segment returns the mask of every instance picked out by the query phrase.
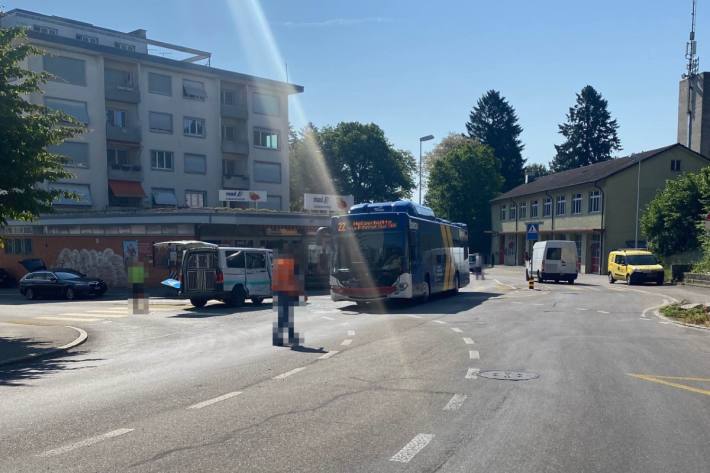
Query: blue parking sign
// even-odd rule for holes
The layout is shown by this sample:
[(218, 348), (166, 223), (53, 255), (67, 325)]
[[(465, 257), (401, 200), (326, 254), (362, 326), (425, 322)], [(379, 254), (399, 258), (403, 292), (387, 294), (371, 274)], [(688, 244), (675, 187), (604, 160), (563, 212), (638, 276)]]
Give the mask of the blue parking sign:
[(537, 223), (529, 223), (531, 224), (527, 224), (526, 235), (526, 239), (529, 241), (537, 241), (539, 238), (539, 224)]

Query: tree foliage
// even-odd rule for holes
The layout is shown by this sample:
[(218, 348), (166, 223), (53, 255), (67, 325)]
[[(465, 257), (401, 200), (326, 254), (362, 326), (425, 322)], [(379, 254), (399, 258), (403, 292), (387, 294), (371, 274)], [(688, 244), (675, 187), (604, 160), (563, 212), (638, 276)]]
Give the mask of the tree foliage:
[(467, 223), (469, 230), (469, 246), (474, 250), (487, 251), (490, 245), (490, 239), (484, 231), (489, 230), (491, 225), (490, 201), (500, 190), (503, 180), (499, 173), (497, 163), (492, 148), (467, 139), (433, 162), (429, 179), (426, 202), (438, 215), (453, 221)]
[(495, 158), (499, 163), (500, 172), (504, 180), (502, 189), (503, 193), (524, 182), (523, 168), (525, 161), (522, 156), (523, 145), (519, 137), (522, 132), (515, 110), (499, 92), (494, 90), (489, 90), (478, 101), (471, 112), (466, 127), (469, 137), (492, 148)]
[(66, 158), (46, 151), (47, 146), (59, 144), (65, 139), (76, 134), (78, 130), (76, 126), (63, 126), (74, 121), (63, 113), (49, 113), (46, 108), (29, 103), (24, 97), (40, 92), (40, 86), (49, 76), (45, 73), (36, 73), (25, 69), (22, 64), (27, 57), (42, 53), (26, 43), (24, 30), (20, 28), (0, 29), (0, 169), (0, 224), (4, 224), (9, 219), (27, 220), (52, 210), (51, 204), (61, 193), (68, 197), (72, 195), (53, 190), (46, 190), (41, 185), (72, 177), (63, 167)]
[(423, 159), (424, 163), (423, 162), (424, 173), (428, 176), (434, 163), (435, 162), (450, 151), (464, 143), (471, 141), (471, 139), (466, 136), (459, 133), (455, 133), (451, 132), (446, 136), (429, 152), (425, 154)]
[(612, 159), (612, 152), (622, 150), (621, 144), (617, 134), (618, 126), (616, 120), (612, 119), (608, 109), (608, 102), (592, 86), (587, 85), (577, 94), (576, 104), (568, 110), (566, 123), (559, 125), (559, 132), (564, 136), (565, 140), (561, 145), (555, 145), (556, 155), (550, 165), (551, 171), (558, 172)]
[(541, 177), (550, 174), (550, 172), (547, 167), (543, 164), (537, 163), (532, 163), (524, 166), (524, 174), (530, 176), (537, 177)]
[(291, 191), (293, 196), (292, 207), (297, 209), (302, 206), (303, 192), (352, 194), (356, 203), (397, 200), (410, 197), (415, 184), (414, 175), (417, 168), (414, 158), (409, 152), (395, 149), (386, 138), (382, 129), (374, 124), (364, 124), (357, 122), (342, 122), (334, 127), (328, 126), (318, 129), (311, 125), (300, 132), (291, 147)]

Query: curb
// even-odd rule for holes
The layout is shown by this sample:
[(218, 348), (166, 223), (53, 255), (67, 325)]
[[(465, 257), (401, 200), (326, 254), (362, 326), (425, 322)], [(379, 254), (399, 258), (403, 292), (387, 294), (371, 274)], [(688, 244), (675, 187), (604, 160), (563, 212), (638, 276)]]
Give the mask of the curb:
[(669, 322), (678, 326), (682, 326), (684, 327), (697, 329), (706, 331), (710, 331), (710, 327), (701, 326), (677, 321), (673, 319), (669, 318), (665, 316), (660, 313), (660, 308), (654, 310), (654, 313), (657, 317)]
[(83, 329), (71, 326), (64, 326), (78, 332), (79, 336), (71, 342), (48, 351), (39, 353), (35, 352), (23, 356), (0, 361), (0, 366), (8, 365), (17, 363), (28, 362), (34, 360), (48, 357), (63, 353), (85, 342), (88, 338), (88, 334)]

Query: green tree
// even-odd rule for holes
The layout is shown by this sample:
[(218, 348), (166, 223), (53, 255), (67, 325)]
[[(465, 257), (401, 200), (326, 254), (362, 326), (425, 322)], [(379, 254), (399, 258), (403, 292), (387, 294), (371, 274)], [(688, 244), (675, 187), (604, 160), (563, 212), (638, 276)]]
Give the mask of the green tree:
[(566, 123), (559, 125), (559, 132), (564, 136), (565, 140), (561, 145), (555, 145), (556, 155), (550, 164), (550, 168), (554, 173), (612, 159), (612, 152), (622, 150), (621, 144), (617, 134), (618, 126), (617, 121), (611, 118), (608, 108), (608, 102), (592, 86), (587, 85), (577, 94), (576, 104), (568, 110)]
[(532, 163), (524, 166), (524, 174), (530, 176), (537, 177), (541, 177), (550, 174), (550, 172), (547, 167), (543, 164), (537, 163)]
[(424, 155), (423, 162), (424, 174), (428, 176), (435, 161), (445, 155), (451, 150), (466, 142), (471, 141), (469, 137), (461, 134), (452, 132), (446, 136), (429, 152)]
[(62, 125), (73, 121), (65, 114), (48, 112), (46, 108), (29, 103), (24, 97), (40, 92), (40, 85), (50, 77), (45, 73), (35, 73), (25, 69), (22, 64), (26, 58), (42, 52), (24, 42), (25, 34), (22, 28), (0, 29), (0, 167), (3, 171), (0, 175), (0, 225), (11, 219), (29, 220), (52, 210), (52, 202), (62, 194), (69, 198), (73, 195), (54, 190), (44, 190), (41, 185), (72, 177), (63, 167), (66, 158), (46, 151), (48, 146), (58, 144), (77, 133), (78, 127)]
[(523, 168), (525, 161), (522, 156), (523, 145), (519, 137), (522, 132), (522, 128), (518, 123), (518, 118), (514, 109), (498, 91), (489, 90), (478, 101), (471, 112), (466, 127), (468, 136), (482, 144), (490, 146), (493, 150), (495, 158), (499, 163), (498, 167), (504, 180), (502, 189), (503, 193), (524, 182)]
[(292, 210), (303, 210), (303, 193), (329, 194), (334, 190), (329, 184), (330, 180), (322, 175), (330, 173), (322, 171), (323, 167), (318, 166), (318, 160), (324, 160), (318, 149), (318, 129), (311, 123), (298, 132), (291, 131), (289, 135), (290, 187), (291, 201), (290, 206)]
[(503, 180), (498, 171), (498, 164), (492, 149), (488, 146), (467, 140), (449, 151), (433, 162), (425, 202), (440, 216), (454, 221), (467, 223), (469, 230), (469, 246), (474, 250), (486, 252), (490, 246), (490, 238), (484, 232), (491, 227), (490, 201), (500, 190)]

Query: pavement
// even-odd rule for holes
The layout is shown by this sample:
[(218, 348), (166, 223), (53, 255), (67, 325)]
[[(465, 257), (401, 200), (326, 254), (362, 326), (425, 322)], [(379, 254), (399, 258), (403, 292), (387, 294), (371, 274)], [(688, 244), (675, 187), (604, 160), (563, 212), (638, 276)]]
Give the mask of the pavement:
[(193, 309), (183, 301), (159, 301), (146, 316), (129, 315), (125, 301), (26, 301), (0, 298), (0, 319), (77, 326), (89, 332), (88, 341), (64, 356), (0, 371), (0, 471), (26, 472), (301, 471), (326, 472), (707, 472), (710, 459), (710, 333), (672, 324), (654, 315), (654, 308), (682, 294), (685, 288), (609, 285), (603, 277), (583, 275), (577, 284), (537, 284), (529, 291), (519, 268), (496, 268), (455, 296), (438, 297), (428, 303), (362, 308), (322, 296), (311, 297), (308, 305), (296, 308), (296, 328), (306, 339), (299, 350), (271, 347), (271, 328), (276, 315), (267, 304), (231, 309), (215, 302), (202, 309)]
[(84, 342), (86, 338), (86, 332), (80, 329), (71, 326), (43, 325), (35, 323), (19, 321), (14, 323), (8, 323), (0, 322), (0, 365), (31, 361), (35, 359), (58, 354), (75, 347)]

